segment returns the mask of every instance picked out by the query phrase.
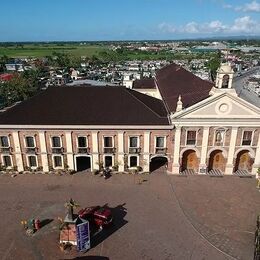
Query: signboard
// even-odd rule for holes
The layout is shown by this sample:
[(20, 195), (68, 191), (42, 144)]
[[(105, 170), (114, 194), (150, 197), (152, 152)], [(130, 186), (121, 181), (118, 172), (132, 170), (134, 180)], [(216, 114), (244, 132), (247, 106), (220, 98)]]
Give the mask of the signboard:
[(86, 222), (79, 224), (76, 226), (77, 242), (77, 249), (81, 252), (88, 251), (86, 250), (90, 249), (90, 236), (89, 223), (87, 220)]

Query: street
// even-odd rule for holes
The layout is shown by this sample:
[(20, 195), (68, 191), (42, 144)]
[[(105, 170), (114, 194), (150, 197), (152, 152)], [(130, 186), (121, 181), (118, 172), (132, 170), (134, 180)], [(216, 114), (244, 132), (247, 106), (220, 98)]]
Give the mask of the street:
[(240, 97), (252, 104), (258, 107), (260, 107), (260, 97), (258, 97), (255, 93), (251, 92), (246, 89), (243, 88), (247, 78), (248, 78), (254, 74), (258, 71), (260, 71), (260, 67), (255, 67), (249, 70), (250, 71), (245, 72), (240, 76), (235, 77), (233, 81), (233, 87), (235, 88), (238, 95)]

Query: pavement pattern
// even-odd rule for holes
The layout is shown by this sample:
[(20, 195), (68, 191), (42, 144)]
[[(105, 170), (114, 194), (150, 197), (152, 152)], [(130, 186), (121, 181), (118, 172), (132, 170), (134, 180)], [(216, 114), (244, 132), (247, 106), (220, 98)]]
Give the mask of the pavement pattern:
[[(242, 259), (253, 259), (253, 246), (256, 217), (259, 212), (260, 193), (256, 190), (256, 182), (254, 178), (247, 179), (234, 176), (225, 176), (221, 178), (206, 176), (171, 176), (166, 174), (163, 168), (150, 175), (129, 175), (117, 174), (106, 180), (100, 176), (96, 176), (86, 173), (59, 176), (55, 175), (19, 175), (12, 179), (9, 175), (0, 175), (0, 228), (1, 232), (0, 259), (6, 260), (11, 259), (90, 259), (104, 260), (113, 259), (163, 259), (172, 260), (199, 259), (203, 260)], [(63, 252), (58, 247), (59, 231), (58, 217), (64, 217), (66, 210), (63, 204), (71, 197), (83, 207), (108, 204), (112, 209), (115, 218), (113, 226), (99, 234), (92, 242), (92, 247), (86, 254), (78, 253), (74, 250)], [(32, 237), (26, 236), (20, 222), (33, 217), (43, 219), (47, 224)]]

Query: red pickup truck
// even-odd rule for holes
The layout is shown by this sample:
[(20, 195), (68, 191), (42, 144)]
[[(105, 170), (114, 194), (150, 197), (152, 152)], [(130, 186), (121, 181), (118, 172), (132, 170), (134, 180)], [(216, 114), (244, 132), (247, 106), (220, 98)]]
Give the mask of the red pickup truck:
[(78, 212), (79, 217), (80, 217), (89, 221), (91, 225), (92, 224), (93, 224), (99, 228), (102, 229), (102, 228), (107, 226), (112, 223), (113, 219), (112, 213), (110, 209), (106, 207), (94, 206), (93, 207), (89, 207), (82, 209)]

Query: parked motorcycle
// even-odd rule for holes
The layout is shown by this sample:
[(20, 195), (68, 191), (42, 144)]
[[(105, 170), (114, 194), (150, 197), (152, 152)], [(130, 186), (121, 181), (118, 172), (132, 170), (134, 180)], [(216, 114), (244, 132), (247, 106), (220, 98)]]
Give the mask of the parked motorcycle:
[(110, 174), (110, 169), (109, 168), (105, 168), (103, 171), (103, 175), (104, 179), (105, 179), (109, 178)]

